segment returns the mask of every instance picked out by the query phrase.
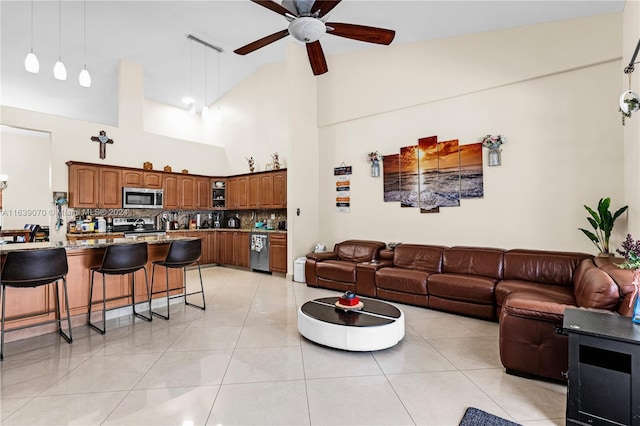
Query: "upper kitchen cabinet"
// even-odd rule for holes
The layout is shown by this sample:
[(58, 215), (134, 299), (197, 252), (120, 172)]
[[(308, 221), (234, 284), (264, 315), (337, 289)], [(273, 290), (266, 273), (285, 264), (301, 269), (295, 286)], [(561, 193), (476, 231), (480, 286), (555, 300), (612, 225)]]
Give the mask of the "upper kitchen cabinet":
[(180, 206), (178, 192), (178, 176), (173, 174), (164, 174), (163, 179), (163, 209), (178, 209)]
[(131, 169), (122, 169), (122, 186), (125, 187), (141, 188), (162, 189), (163, 185), (162, 172), (156, 172)]
[(180, 207), (184, 209), (196, 209), (196, 181), (194, 177), (187, 175), (182, 176), (178, 176), (178, 183), (179, 191), (178, 193), (180, 201)]
[[(172, 173), (165, 173), (163, 177), (163, 208), (168, 209), (196, 209), (196, 178), (190, 175), (183, 175)], [(207, 182), (207, 189), (209, 184)]]
[(272, 208), (286, 208), (287, 204), (287, 174), (286, 170), (283, 170), (272, 173), (273, 181), (273, 193)]
[(248, 175), (243, 175), (230, 178), (227, 181), (227, 209), (247, 209), (248, 205)]
[(211, 179), (207, 177), (202, 177), (200, 176), (195, 179), (196, 198), (195, 203), (196, 205), (196, 209), (209, 209), (213, 207), (212, 202)]
[(286, 207), (286, 171), (282, 171), (261, 173), (253, 175), (249, 175), (248, 180), (248, 207), (251, 209), (273, 209)]
[(226, 191), (227, 181), (226, 179), (218, 178), (212, 178), (212, 200), (214, 209), (225, 209), (227, 205), (227, 195)]
[(69, 207), (76, 208), (94, 208), (98, 207), (99, 175), (99, 167), (85, 164), (75, 164), (71, 162), (67, 162), (68, 168), (68, 177)]
[(102, 208), (117, 209), (122, 208), (122, 170), (119, 168), (111, 168), (99, 167), (99, 178), (98, 207)]
[(67, 162), (68, 172), (69, 207), (74, 208), (122, 208), (122, 169), (117, 167), (102, 167), (90, 164)]

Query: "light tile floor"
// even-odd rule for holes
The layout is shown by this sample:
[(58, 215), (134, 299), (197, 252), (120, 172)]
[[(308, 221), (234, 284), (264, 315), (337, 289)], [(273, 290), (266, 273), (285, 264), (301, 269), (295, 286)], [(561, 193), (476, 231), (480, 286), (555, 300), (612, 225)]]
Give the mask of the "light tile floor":
[[(406, 316), (406, 337), (395, 347), (382, 351), (362, 353), (347, 352), (319, 346), (299, 336), (295, 309), (309, 299), (339, 294), (264, 274), (219, 267), (203, 268), (207, 306), (206, 312), (180, 304), (172, 305), (170, 321), (155, 318), (151, 324), (126, 317), (110, 320), (104, 337), (83, 326), (75, 328), (72, 346), (53, 334), (6, 344), (5, 362), (0, 363), (0, 424), (5, 425), (96, 425), (231, 425), (235, 424), (346, 425), (457, 425), (467, 407), (472, 406), (525, 425), (564, 425), (566, 386), (506, 375), (499, 361), (498, 324), (400, 304)], [(188, 272), (189, 285), (196, 284), (197, 271)]]

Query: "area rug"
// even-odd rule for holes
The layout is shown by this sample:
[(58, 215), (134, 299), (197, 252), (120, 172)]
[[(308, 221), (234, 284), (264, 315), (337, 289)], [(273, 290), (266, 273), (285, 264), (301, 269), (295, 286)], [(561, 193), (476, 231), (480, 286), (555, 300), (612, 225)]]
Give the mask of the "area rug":
[(460, 426), (520, 426), (520, 424), (509, 421), (486, 412), (472, 407), (468, 407), (460, 423)]

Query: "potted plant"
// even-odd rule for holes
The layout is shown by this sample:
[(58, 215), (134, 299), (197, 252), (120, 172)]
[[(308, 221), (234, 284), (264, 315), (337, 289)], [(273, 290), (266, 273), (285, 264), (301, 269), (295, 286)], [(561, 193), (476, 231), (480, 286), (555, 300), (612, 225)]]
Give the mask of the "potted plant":
[(597, 211), (585, 205), (584, 206), (591, 216), (586, 218), (595, 231), (595, 233), (585, 229), (579, 228), (594, 244), (599, 250), (601, 255), (610, 255), (609, 248), (609, 239), (615, 222), (618, 217), (627, 210), (628, 206), (621, 207), (612, 215), (609, 209), (610, 205), (610, 198), (608, 197), (599, 200)]

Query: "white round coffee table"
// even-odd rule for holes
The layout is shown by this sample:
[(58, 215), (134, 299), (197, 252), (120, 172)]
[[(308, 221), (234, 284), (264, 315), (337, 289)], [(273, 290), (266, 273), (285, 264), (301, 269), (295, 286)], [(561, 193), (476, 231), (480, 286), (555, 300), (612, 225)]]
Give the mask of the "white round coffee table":
[(301, 335), (312, 341), (329, 347), (351, 351), (372, 351), (384, 349), (394, 346), (404, 337), (405, 330), (403, 312), (391, 304), (371, 299), (361, 299), (364, 305), (360, 311), (345, 311), (334, 306), (339, 297), (328, 297), (312, 300), (305, 303), (298, 309), (298, 329)]

